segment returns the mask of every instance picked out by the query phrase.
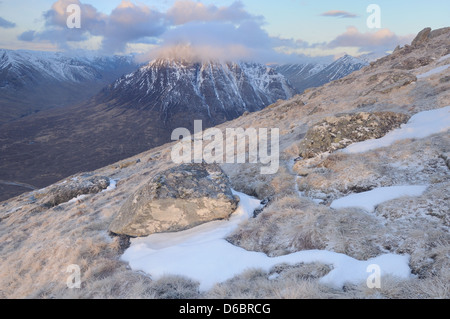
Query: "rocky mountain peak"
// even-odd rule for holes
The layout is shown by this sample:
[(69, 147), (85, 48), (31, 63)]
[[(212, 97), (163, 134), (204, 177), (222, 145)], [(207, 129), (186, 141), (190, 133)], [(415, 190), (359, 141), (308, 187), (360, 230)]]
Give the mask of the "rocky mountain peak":
[(180, 112), (199, 112), (212, 123), (218, 123), (238, 117), (247, 111), (251, 112), (259, 110), (278, 100), (292, 97), (294, 92), (287, 80), (273, 69), (257, 63), (239, 62), (223, 62), (213, 61), (193, 62), (177, 59), (156, 59), (135, 72), (125, 75), (113, 83), (104, 93), (101, 100), (106, 101), (114, 99), (124, 106), (135, 108), (151, 108), (160, 110), (162, 119), (167, 122), (176, 114)]

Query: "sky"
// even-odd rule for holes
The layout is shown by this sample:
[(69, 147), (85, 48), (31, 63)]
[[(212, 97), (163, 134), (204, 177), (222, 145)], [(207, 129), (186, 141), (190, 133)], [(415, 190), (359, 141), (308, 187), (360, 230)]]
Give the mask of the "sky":
[[(259, 60), (266, 63), (294, 62), (310, 59), (335, 59), (347, 53), (356, 56), (366, 53), (391, 51), (398, 45), (408, 44), (420, 30), (426, 27), (435, 29), (449, 26), (450, 1), (446, 0), (350, 0), (276, 0), (200, 0), (40, 0), (0, 0), (0, 48), (54, 51), (64, 51), (80, 49), (93, 50), (106, 54), (122, 54), (137, 53), (145, 60), (160, 55), (187, 55), (204, 58)], [(66, 10), (73, 3), (80, 8), (79, 20), (72, 14), (77, 12)], [(72, 22), (80, 21), (80, 27), (68, 28), (68, 19)], [(370, 4), (375, 4), (379, 11), (367, 10)]]

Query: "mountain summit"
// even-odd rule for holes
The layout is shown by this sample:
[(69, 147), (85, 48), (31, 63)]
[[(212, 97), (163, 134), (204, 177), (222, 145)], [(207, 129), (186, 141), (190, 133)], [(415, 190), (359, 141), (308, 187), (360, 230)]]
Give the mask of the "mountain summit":
[(293, 97), (294, 91), (283, 76), (279, 74), (273, 69), (257, 63), (237, 62), (192, 62), (170, 59), (157, 59), (133, 73), (123, 76), (103, 91), (99, 101), (106, 102), (115, 101), (115, 104), (124, 106), (128, 108), (147, 109), (157, 112), (165, 123), (169, 123), (181, 114), (184, 114), (182, 118), (191, 118), (202, 119), (212, 125), (236, 118), (244, 113), (257, 111), (281, 99)]

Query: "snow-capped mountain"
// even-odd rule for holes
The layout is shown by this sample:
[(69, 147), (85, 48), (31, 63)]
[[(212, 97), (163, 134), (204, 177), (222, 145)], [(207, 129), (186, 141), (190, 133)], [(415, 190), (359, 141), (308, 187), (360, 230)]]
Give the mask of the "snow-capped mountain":
[(295, 88), (298, 93), (302, 93), (306, 88), (317, 87), (332, 81), (334, 81), (344, 77), (355, 71), (359, 70), (368, 64), (367, 62), (361, 59), (353, 57), (349, 55), (346, 55), (328, 65), (320, 64), (298, 64), (282, 65), (276, 68), (278, 72), (284, 75)]
[(251, 112), (259, 110), (279, 100), (293, 97), (294, 91), (284, 77), (271, 68), (255, 63), (236, 62), (232, 63), (212, 62), (191, 62), (168, 59), (157, 59), (133, 73), (124, 76), (116, 81), (103, 92), (105, 100), (114, 100), (131, 108), (151, 108), (159, 111), (163, 121), (170, 121), (171, 117), (184, 113), (197, 116), (208, 119), (211, 124), (216, 124), (236, 118), (247, 111)]
[(385, 51), (376, 51), (372, 52), (364, 54), (357, 56), (357, 58), (364, 61), (368, 63), (374, 62), (381, 58), (385, 57), (385, 56), (389, 55), (389, 53)]
[(307, 79), (321, 71), (329, 64), (309, 63), (305, 64), (286, 64), (278, 66), (275, 68), (277, 72), (284, 75), (294, 87), (302, 86)]
[[(326, 83), (337, 80), (346, 76), (368, 65), (368, 63), (360, 59), (353, 57), (349, 55), (345, 55), (328, 66), (313, 76), (314, 77), (319, 79), (323, 77)], [(319, 85), (325, 84), (323, 82)]]
[(122, 75), (135, 70), (138, 66), (131, 56), (114, 56), (108, 57), (84, 54), (78, 55), (56, 52), (48, 52), (17, 50), (18, 51), (0, 49), (0, 110), (2, 114), (0, 124), (16, 119), (37, 111), (81, 102), (99, 92), (102, 88)]
[(85, 81), (99, 80), (106, 76), (106, 72), (115, 70), (134, 64), (131, 56), (114, 56), (108, 57), (104, 56), (88, 55), (74, 56), (59, 52), (48, 52), (21, 50), (16, 51), (0, 49), (0, 71), (1, 69), (0, 87), (3, 88), (22, 86), (32, 83), (39, 79), (44, 79), (52, 81), (63, 81), (77, 83)]

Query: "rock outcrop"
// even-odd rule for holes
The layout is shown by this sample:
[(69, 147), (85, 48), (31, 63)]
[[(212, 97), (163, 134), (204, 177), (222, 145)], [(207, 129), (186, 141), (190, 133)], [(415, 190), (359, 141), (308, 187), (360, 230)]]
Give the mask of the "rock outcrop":
[(420, 45), (427, 41), (432, 29), (428, 27), (418, 33), (418, 34), (412, 42), (411, 45), (415, 47), (416, 46)]
[(236, 209), (239, 201), (237, 196), (233, 196), (228, 178), (218, 165), (196, 164), (184, 164), (177, 167), (164, 171), (153, 178), (129, 197), (115, 217), (109, 228), (112, 233), (137, 237), (147, 236), (154, 233), (169, 232), (174, 232), (188, 229), (210, 221), (228, 218)]
[[(417, 81), (417, 77), (410, 73), (401, 71), (391, 71), (381, 72), (373, 75), (369, 78), (367, 83), (370, 88), (362, 95), (366, 95), (374, 93), (388, 94), (393, 91), (401, 88), (413, 82)], [(400, 62), (397, 64), (409, 63), (409, 62), (402, 61), (401, 63)], [(417, 58), (414, 63), (419, 63)], [(419, 65), (414, 66), (419, 68)], [(410, 67), (404, 66), (406, 68)]]
[(409, 120), (409, 116), (401, 113), (387, 112), (375, 112), (373, 113), (361, 112), (354, 114), (348, 114), (336, 117), (329, 117), (320, 122), (309, 129), (305, 137), (300, 144), (300, 155), (304, 158), (311, 158), (323, 152), (332, 152), (336, 150), (344, 148), (353, 143), (371, 139), (375, 139), (380, 138), (392, 130), (398, 127)]
[(37, 192), (35, 195), (39, 200), (43, 202), (45, 207), (54, 207), (66, 202), (81, 195), (96, 194), (107, 188), (110, 184), (110, 180), (108, 177), (100, 176), (82, 176), (78, 177), (74, 177), (63, 181), (48, 188), (44, 189), (44, 192)]

